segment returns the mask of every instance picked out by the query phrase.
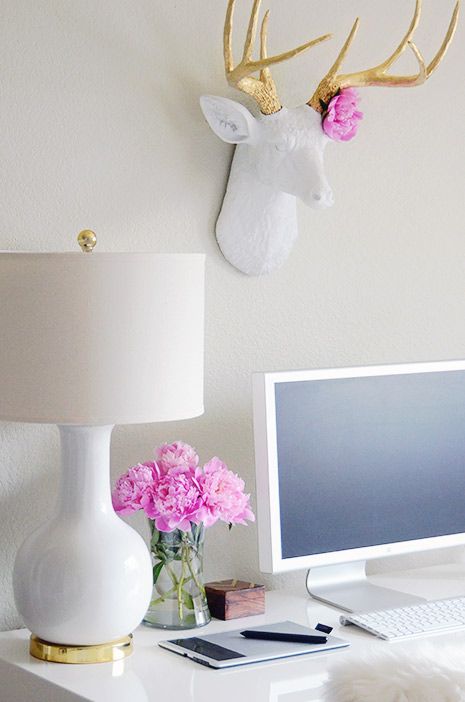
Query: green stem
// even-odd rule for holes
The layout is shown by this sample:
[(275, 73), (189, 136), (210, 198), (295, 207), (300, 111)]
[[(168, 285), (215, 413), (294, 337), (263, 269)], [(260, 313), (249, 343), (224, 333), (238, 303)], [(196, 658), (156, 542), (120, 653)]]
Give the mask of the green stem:
[(183, 541), (181, 548), (181, 575), (178, 582), (178, 613), (180, 621), (184, 620), (183, 619), (183, 600), (182, 595), (185, 578), (185, 551), (186, 547)]
[(173, 588), (166, 592), (164, 596), (160, 596), (160, 597), (156, 599), (151, 601), (150, 606), (154, 606), (160, 603), (165, 601), (165, 597), (168, 595), (172, 594), (176, 591), (177, 587), (173, 587)]
[(170, 577), (172, 581), (173, 585), (175, 589), (178, 587), (178, 581), (175, 573), (172, 569), (167, 561), (165, 561), (164, 566)]
[(188, 557), (187, 562), (187, 563), (191, 576), (200, 592), (205, 598), (205, 594), (206, 596), (205, 589), (203, 583), (199, 580), (192, 566), (191, 560)]

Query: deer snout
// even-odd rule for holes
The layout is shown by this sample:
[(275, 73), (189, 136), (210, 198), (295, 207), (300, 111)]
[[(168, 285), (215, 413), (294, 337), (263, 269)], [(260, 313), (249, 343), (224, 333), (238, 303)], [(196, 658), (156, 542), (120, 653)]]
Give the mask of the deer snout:
[(308, 193), (304, 199), (305, 204), (314, 209), (325, 209), (331, 207), (334, 203), (334, 196), (331, 189), (328, 185), (327, 187), (315, 188)]

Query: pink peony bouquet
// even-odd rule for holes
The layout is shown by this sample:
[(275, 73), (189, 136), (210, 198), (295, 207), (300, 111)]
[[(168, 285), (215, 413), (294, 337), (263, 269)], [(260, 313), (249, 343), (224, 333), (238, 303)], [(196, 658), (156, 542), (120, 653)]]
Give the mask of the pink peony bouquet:
[(192, 524), (210, 526), (219, 520), (231, 524), (245, 524), (246, 520), (254, 521), (254, 516), (249, 503), (249, 495), (244, 493), (244, 481), (235, 474), (219, 458), (214, 457), (202, 467), (199, 466), (199, 457), (192, 447), (180, 441), (169, 444), (163, 444), (155, 449), (155, 460), (137, 464), (132, 467), (117, 480), (113, 494), (113, 505), (116, 512), (124, 516), (142, 509), (158, 531), (169, 532), (176, 530), (189, 531)]
[(363, 118), (363, 113), (357, 109), (359, 98), (358, 92), (352, 88), (342, 89), (331, 99), (323, 116), (323, 131), (332, 139), (338, 141), (348, 141), (355, 137), (357, 132), (359, 123)]

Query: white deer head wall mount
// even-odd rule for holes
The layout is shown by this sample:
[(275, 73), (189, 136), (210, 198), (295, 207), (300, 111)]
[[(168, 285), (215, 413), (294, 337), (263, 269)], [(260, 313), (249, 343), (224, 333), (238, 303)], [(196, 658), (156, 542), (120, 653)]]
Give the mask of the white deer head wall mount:
[[(260, 109), (260, 116), (256, 118), (242, 104), (223, 97), (205, 96), (201, 97), (201, 108), (212, 130), (224, 141), (236, 145), (227, 188), (216, 226), (217, 241), (224, 256), (235, 267), (249, 275), (266, 274), (280, 267), (288, 257), (297, 236), (296, 198), (315, 209), (328, 208), (334, 203), (333, 194), (324, 172), (324, 148), (330, 140), (347, 141), (355, 134), (358, 120), (363, 116), (357, 110), (357, 95), (354, 88), (374, 86), (397, 87), (414, 87), (425, 82), (441, 62), (452, 40), (457, 25), (460, 0), (456, 4), (443, 42), (431, 63), (427, 64), (412, 39), (421, 15), (421, 0), (416, 0), (415, 12), (407, 32), (393, 53), (382, 63), (372, 68), (349, 74), (339, 72), (358, 29), (357, 19), (335, 62), (307, 103), (295, 108), (282, 107), (269, 67), (289, 59), (330, 38), (330, 34), (321, 36), (285, 53), (267, 57), (268, 10), (262, 21), (260, 39), (260, 59), (253, 58), (261, 0), (254, 0), (241, 61), (235, 65), (232, 50), (232, 29), (235, 0), (228, 0), (224, 31), (224, 56), (226, 76), (229, 84), (254, 98)], [(418, 72), (413, 75), (393, 75), (387, 72), (408, 47), (412, 51), (418, 63)]]

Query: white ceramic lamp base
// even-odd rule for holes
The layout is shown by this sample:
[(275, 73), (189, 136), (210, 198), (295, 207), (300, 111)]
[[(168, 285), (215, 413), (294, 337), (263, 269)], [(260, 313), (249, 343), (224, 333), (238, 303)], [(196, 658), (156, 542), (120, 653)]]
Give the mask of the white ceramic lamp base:
[[(115, 657), (120, 657), (130, 651), (130, 645), (120, 644), (141, 621), (150, 602), (152, 587), (152, 567), (149, 553), (142, 537), (115, 514), (111, 502), (109, 466), (111, 426), (69, 426), (60, 426), (63, 478), (55, 516), (26, 539), (17, 555), (13, 576), (15, 602), (26, 626), (44, 643), (68, 648), (105, 647), (113, 643), (118, 650)], [(95, 651), (95, 661), (101, 660), (99, 652)]]

